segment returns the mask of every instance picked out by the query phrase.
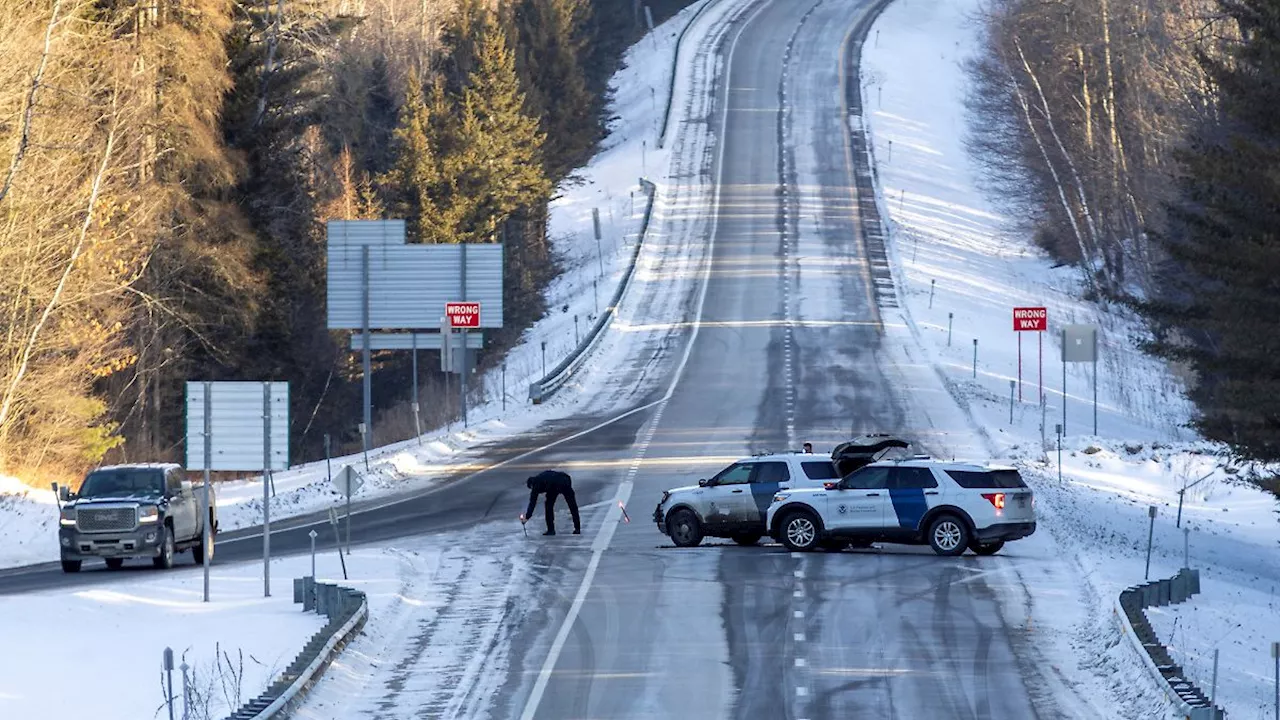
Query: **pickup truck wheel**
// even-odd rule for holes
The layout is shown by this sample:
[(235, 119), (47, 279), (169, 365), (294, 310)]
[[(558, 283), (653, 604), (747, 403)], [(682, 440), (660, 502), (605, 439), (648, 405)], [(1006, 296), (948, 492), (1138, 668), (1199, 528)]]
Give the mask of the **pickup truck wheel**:
[[(197, 565), (204, 565), (206, 557), (205, 547), (202, 540), (192, 548), (194, 560)], [(214, 538), (210, 535), (210, 540), (207, 557), (211, 561), (213, 557), (216, 545)]]
[(175, 554), (174, 542), (171, 530), (167, 526), (161, 527), (161, 549), (160, 554), (153, 559), (154, 566), (158, 569), (172, 569), (174, 562), (174, 552)]
[(61, 563), (62, 570), (66, 573), (76, 573), (80, 572), (82, 565), (82, 560), (62, 560)]
[(679, 547), (694, 547), (700, 544), (703, 538), (703, 532), (699, 520), (691, 510), (685, 509), (678, 509), (668, 517), (668, 532), (674, 544)]
[(795, 511), (785, 517), (780, 526), (780, 537), (783, 543), (790, 551), (810, 551), (816, 548), (821, 540), (818, 521), (812, 513), (805, 511)]
[(107, 568), (110, 570), (118, 570), (122, 568), (124, 563), (124, 558), (105, 558), (104, 560)]

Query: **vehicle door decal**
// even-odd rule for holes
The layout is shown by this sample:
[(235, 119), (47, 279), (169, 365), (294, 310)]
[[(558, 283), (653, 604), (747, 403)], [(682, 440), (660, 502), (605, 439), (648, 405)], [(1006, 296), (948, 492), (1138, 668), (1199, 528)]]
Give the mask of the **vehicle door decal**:
[(769, 507), (772, 503), (774, 495), (779, 491), (782, 483), (754, 483), (750, 485), (752, 497), (759, 512), (760, 521), (764, 522)]
[(906, 488), (904, 489), (890, 489), (889, 493), (900, 528), (918, 529), (921, 521), (928, 507), (923, 488)]

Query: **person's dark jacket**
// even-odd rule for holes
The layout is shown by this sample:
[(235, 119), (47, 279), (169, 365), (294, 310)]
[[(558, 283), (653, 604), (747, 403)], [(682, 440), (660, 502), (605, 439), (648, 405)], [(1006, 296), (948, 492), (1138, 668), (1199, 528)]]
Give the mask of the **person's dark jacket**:
[(572, 489), (572, 480), (568, 474), (553, 470), (547, 470), (529, 478), (526, 483), (531, 492), (525, 518), (529, 518), (536, 507), (538, 494), (546, 493), (549, 497), (562, 494)]

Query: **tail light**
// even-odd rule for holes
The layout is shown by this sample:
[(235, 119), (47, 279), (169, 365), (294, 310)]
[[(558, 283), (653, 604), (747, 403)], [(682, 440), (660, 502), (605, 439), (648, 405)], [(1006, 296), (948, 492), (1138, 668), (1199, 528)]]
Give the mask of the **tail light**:
[(985, 493), (981, 495), (990, 502), (996, 510), (1003, 510), (1005, 506), (1005, 493)]

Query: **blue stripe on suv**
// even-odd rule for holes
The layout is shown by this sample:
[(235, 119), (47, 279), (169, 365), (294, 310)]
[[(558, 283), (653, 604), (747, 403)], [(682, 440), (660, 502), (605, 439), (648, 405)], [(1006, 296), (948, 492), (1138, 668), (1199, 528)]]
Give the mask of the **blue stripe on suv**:
[(780, 490), (781, 485), (778, 481), (769, 483), (752, 483), (750, 486), (753, 499), (759, 512), (759, 520), (761, 523), (765, 522), (768, 508), (772, 503), (774, 495)]
[(911, 488), (907, 489), (891, 489), (889, 492), (900, 528), (918, 529), (921, 521), (928, 507), (923, 488)]

